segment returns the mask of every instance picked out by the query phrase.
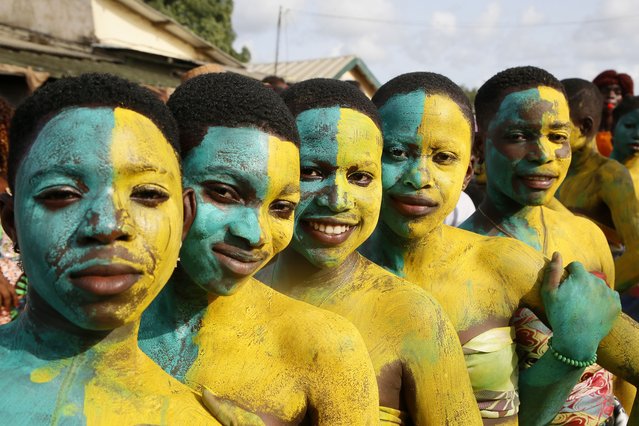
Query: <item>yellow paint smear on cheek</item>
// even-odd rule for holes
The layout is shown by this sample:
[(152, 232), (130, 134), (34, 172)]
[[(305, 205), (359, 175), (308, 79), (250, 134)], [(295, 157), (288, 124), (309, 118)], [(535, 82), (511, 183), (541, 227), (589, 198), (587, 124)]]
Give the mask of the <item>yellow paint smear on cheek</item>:
[[(135, 234), (135, 238), (128, 248), (135, 257), (143, 260), (150, 274), (137, 284), (138, 292), (144, 292), (144, 300), (137, 300), (138, 306), (131, 306), (132, 312), (131, 318), (141, 315), (142, 311), (160, 290), (172, 273), (178, 257), (181, 240), (183, 206), (179, 164), (176, 154), (162, 133), (152, 121), (137, 112), (121, 108), (114, 109), (115, 125), (113, 130), (111, 152), (114, 172), (113, 191), (115, 209), (123, 212), (125, 219)], [(131, 197), (135, 192), (142, 190), (168, 194), (168, 199), (155, 206), (144, 205)]]
[[(268, 161), (267, 170), (269, 183), (267, 196), (262, 207), (263, 212), (262, 216), (268, 218), (267, 220), (261, 219), (264, 233), (271, 235), (274, 255), (284, 249), (292, 240), (294, 225), (294, 214), (287, 219), (272, 216), (269, 212), (269, 206), (272, 201), (279, 199), (299, 203), (300, 193), (299, 189), (300, 185), (299, 150), (292, 142), (282, 140), (273, 136), (268, 137)], [(267, 223), (268, 229), (263, 226), (263, 222)]]
[[(336, 184), (339, 195), (350, 199), (361, 221), (356, 238), (351, 237), (344, 246), (349, 253), (353, 251), (368, 238), (375, 228), (381, 207), (382, 192), (381, 169), (381, 158), (383, 147), (383, 142), (381, 132), (372, 119), (360, 112), (349, 108), (341, 108), (336, 137), (338, 146), (336, 162), (339, 169), (336, 176)], [(359, 186), (349, 182), (349, 173), (352, 171), (368, 173), (372, 175), (372, 181), (366, 186)]]

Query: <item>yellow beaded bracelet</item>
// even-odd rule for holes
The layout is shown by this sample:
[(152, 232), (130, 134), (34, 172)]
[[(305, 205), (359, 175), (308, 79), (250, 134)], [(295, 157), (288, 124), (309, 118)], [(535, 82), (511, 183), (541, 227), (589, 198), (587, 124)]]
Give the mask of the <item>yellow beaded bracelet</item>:
[(555, 350), (552, 346), (552, 336), (548, 342), (548, 348), (554, 357), (563, 363), (575, 367), (580, 368), (584, 368), (592, 365), (596, 363), (597, 359), (597, 354), (595, 353), (589, 360), (585, 361), (578, 361), (567, 357)]

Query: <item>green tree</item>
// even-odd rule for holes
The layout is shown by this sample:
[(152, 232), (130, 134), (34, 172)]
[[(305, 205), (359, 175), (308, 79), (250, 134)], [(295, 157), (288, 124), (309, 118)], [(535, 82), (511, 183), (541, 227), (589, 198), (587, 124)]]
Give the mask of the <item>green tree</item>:
[(190, 29), (201, 37), (242, 62), (248, 62), (251, 56), (250, 51), (244, 46), (239, 53), (232, 46), (236, 36), (231, 23), (231, 17), (233, 9), (233, 0), (143, 0), (148, 4), (163, 13), (169, 16)]

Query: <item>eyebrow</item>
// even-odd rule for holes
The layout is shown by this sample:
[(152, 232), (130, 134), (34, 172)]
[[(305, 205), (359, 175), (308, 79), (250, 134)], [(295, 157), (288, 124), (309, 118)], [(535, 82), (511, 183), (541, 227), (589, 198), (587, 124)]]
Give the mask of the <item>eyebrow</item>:
[(280, 196), (294, 195), (300, 193), (300, 190), (298, 186), (291, 184), (287, 184), (282, 190), (280, 193)]
[(32, 185), (36, 182), (47, 176), (52, 175), (61, 175), (70, 176), (75, 179), (80, 179), (84, 177), (84, 175), (81, 171), (74, 167), (69, 165), (55, 165), (48, 168), (40, 170), (33, 174), (29, 179), (29, 184)]
[(550, 129), (557, 130), (561, 129), (568, 128), (570, 127), (570, 123), (566, 122), (560, 122), (556, 121), (558, 122), (554, 122), (549, 125)]
[(123, 174), (131, 175), (147, 173), (151, 172), (152, 173), (168, 174), (168, 171), (163, 167), (152, 164), (146, 163), (140, 164), (128, 164), (120, 169), (120, 173)]

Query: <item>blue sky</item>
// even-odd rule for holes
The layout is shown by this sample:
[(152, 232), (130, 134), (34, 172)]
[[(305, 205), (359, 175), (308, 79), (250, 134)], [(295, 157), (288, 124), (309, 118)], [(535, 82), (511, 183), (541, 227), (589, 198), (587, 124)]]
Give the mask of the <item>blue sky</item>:
[(629, 73), (639, 86), (639, 4), (634, 0), (539, 0), (535, 1), (455, 0), (435, 2), (424, 0), (234, 0), (233, 24), (237, 35), (235, 47), (247, 46), (251, 50), (253, 62), (274, 62), (276, 26), (279, 5), (285, 10), (280, 45), (280, 61), (307, 59), (354, 54), (362, 58), (381, 83), (401, 73), (422, 70), (439, 72), (468, 87), (477, 87), (497, 72), (515, 65), (536, 65), (548, 70), (560, 78), (579, 77), (591, 80), (602, 70), (610, 68)]

